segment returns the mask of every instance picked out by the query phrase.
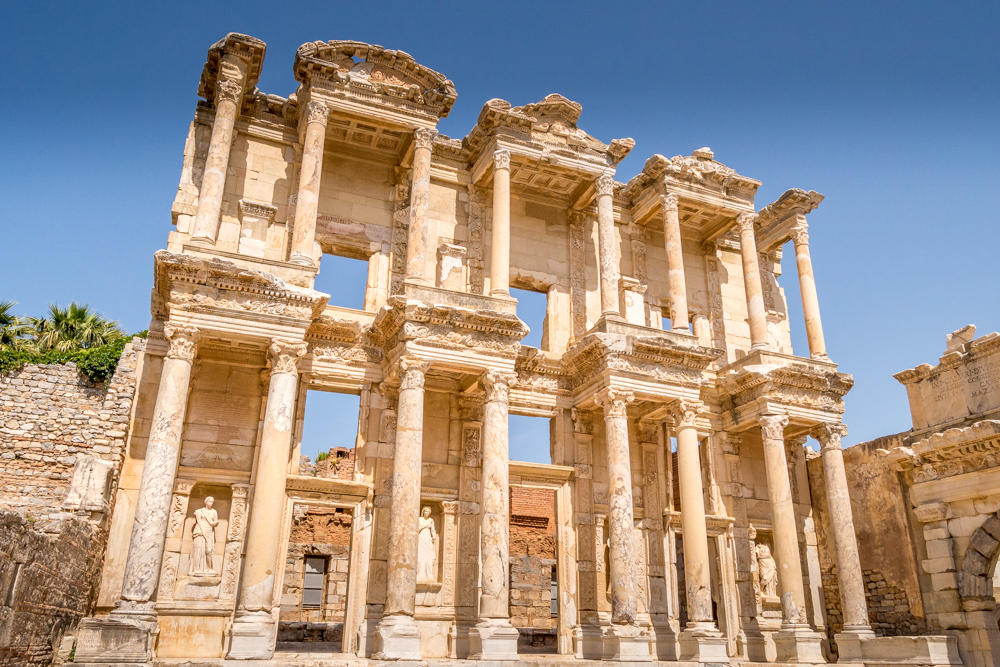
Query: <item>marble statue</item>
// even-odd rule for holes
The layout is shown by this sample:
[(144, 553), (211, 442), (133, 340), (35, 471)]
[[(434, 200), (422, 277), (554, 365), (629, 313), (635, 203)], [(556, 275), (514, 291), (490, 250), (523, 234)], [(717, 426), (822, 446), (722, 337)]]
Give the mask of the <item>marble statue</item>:
[(195, 523), (192, 533), (193, 539), (190, 560), (189, 575), (194, 576), (215, 576), (213, 557), (215, 546), (215, 530), (219, 523), (217, 511), (212, 508), (215, 499), (209, 495), (204, 502), (204, 507), (195, 511)]
[(418, 557), (417, 580), (432, 582), (437, 580), (437, 535), (434, 521), (431, 517), (431, 508), (426, 506), (422, 508), (418, 526)]
[(778, 597), (777, 590), (777, 570), (776, 563), (770, 552), (768, 545), (759, 542), (756, 546), (756, 550), (759, 572), (761, 591), (763, 598), (774, 598)]

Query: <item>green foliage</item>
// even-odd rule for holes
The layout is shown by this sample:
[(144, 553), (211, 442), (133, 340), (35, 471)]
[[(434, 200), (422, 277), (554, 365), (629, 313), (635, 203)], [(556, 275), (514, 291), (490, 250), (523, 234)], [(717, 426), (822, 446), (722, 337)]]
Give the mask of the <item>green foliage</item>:
[(33, 329), (25, 319), (14, 315), (11, 311), (17, 302), (9, 301), (0, 301), (0, 348), (11, 346), (16, 347), (23, 347), (30, 345)]
[(317, 454), (317, 457), (316, 462), (319, 463), (324, 461), (328, 459), (329, 457), (329, 452), (325, 451), (322, 451)]
[(42, 352), (11, 347), (0, 347), (0, 374), (17, 370), (28, 364), (62, 364), (70, 362), (76, 363), (79, 370), (94, 382), (108, 382), (112, 377), (125, 345), (131, 338), (122, 336), (103, 346), (69, 352), (51, 350)]
[(69, 351), (99, 347), (111, 343), (124, 335), (117, 322), (105, 319), (99, 314), (90, 310), (89, 306), (73, 302), (66, 308), (50, 303), (48, 316), (41, 318), (29, 318), (30, 323), (34, 329), (33, 338), (39, 350)]

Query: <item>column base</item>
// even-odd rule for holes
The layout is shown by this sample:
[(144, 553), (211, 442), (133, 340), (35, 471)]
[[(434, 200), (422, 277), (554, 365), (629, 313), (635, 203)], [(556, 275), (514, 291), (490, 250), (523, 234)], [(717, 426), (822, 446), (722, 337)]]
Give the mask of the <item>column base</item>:
[(484, 619), (471, 629), (469, 634), (470, 642), (470, 659), (496, 661), (518, 661), (517, 644), (519, 634), (517, 630), (511, 626), (509, 619)]
[(725, 663), (729, 662), (726, 639), (712, 622), (704, 623), (691, 623), (679, 634), (680, 660), (704, 663)]
[(420, 635), (414, 620), (411, 616), (399, 615), (391, 615), (383, 618), (376, 629), (375, 634), (375, 644), (372, 659), (377, 660), (421, 660)]
[(604, 659), (625, 662), (650, 662), (652, 659), (650, 651), (650, 639), (645, 629), (633, 624), (614, 624), (605, 630), (604, 636), (605, 640)]
[(876, 638), (873, 632), (870, 628), (865, 630), (849, 631), (835, 634), (834, 639), (836, 643), (838, 651), (838, 663), (859, 663), (863, 662), (862, 642), (866, 640)]
[(152, 657), (152, 639), (156, 626), (155, 616), (150, 620), (128, 615), (117, 616), (113, 615), (106, 618), (84, 618), (80, 623), (77, 630), (78, 639), (74, 656), (74, 663), (146, 664)]
[(288, 261), (293, 264), (309, 267), (315, 267), (315, 264), (312, 258), (297, 252), (292, 252)]
[(775, 644), (777, 655), (777, 661), (782, 662), (812, 664), (825, 664), (826, 660), (822, 648), (823, 637), (806, 626), (798, 628), (783, 628), (772, 636)]
[(267, 660), (273, 658), (276, 636), (276, 625), (270, 612), (259, 611), (255, 612), (237, 611), (230, 632), (230, 647), (226, 658), (238, 660), (250, 660), (254, 659)]

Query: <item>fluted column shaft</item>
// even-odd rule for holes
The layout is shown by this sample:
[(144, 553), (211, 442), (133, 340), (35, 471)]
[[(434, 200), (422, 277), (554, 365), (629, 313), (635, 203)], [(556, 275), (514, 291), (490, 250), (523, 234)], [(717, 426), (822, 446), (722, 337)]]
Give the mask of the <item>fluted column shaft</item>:
[(745, 213), (740, 215), (737, 221), (740, 229), (741, 252), (752, 349), (768, 349), (768, 335), (766, 317), (754, 229), (756, 214)]
[(779, 591), (781, 598), (783, 627), (800, 626), (806, 623), (805, 612), (805, 600), (796, 522), (784, 441), (784, 427), (789, 423), (786, 415), (764, 415), (759, 418), (762, 436), (768, 492), (772, 518), (772, 533)]
[(627, 405), (634, 400), (634, 393), (606, 387), (594, 398), (604, 411), (608, 475), (609, 537), (610, 556), (609, 575), (611, 598), (611, 619), (613, 624), (634, 624), (637, 617), (637, 577), (634, 538), (632, 480), (628, 434)]
[(678, 208), (678, 197), (673, 194), (662, 197), (662, 207), (664, 219), (664, 225), (665, 245), (668, 275), (668, 295), (671, 323), (671, 329), (677, 331), (688, 331), (689, 323), (683, 255)]
[(216, 112), (199, 195), (198, 206), (193, 227), (192, 240), (199, 240), (214, 244), (217, 239), (220, 223), (220, 216), (236, 116), (243, 89), (242, 82), (230, 79), (218, 81), (216, 99)]
[(792, 235), (795, 251), (796, 261), (808, 344), (811, 357), (815, 359), (828, 359), (826, 351), (825, 343), (808, 241), (808, 229), (804, 220), (793, 229)]
[(155, 592), (162, 562), (167, 522), (179, 455), (192, 368), (200, 333), (197, 328), (166, 323), (163, 333), (171, 345), (163, 363), (152, 419), (123, 579), (122, 599), (138, 603), (150, 602)]
[(406, 261), (406, 280), (427, 284), (426, 267), (428, 236), (428, 216), (430, 192), (430, 169), (433, 139), (438, 134), (436, 130), (429, 128), (419, 128), (414, 131), (415, 150), (413, 160), (412, 181), (410, 195), (410, 214)]
[(827, 499), (827, 513), (831, 524), (836, 558), (838, 581), (843, 611), (843, 631), (870, 635), (871, 630), (862, 572), (841, 444), (841, 437), (846, 434), (846, 428), (841, 424), (825, 424), (814, 430), (814, 436), (820, 441)]
[(306, 104), (303, 114), (306, 124), (294, 219), (294, 228), (290, 258), (291, 262), (307, 266), (313, 266), (315, 262), (314, 249), (326, 130), (328, 120), (329, 110), (325, 103), (311, 101)]
[(510, 242), (510, 152), (504, 149), (498, 149), (494, 155), (493, 206), (490, 275), (490, 296), (509, 296)]
[(306, 353), (306, 344), (302, 342), (275, 340), (268, 349), (271, 365), (265, 413), (249, 520), (238, 610), (253, 612), (269, 612), (273, 605), (275, 574), (279, 567), (282, 521), (285, 502), (285, 483), (294, 424), (295, 404), (298, 391), (297, 361)]
[(480, 608), (479, 613), (480, 619), (509, 619), (509, 502), (508, 397), (511, 374), (487, 370), (480, 381), (487, 394), (483, 409), (482, 452), (481, 552), (482, 562)]
[(620, 278), (613, 212), (613, 189), (614, 181), (611, 175), (603, 174), (596, 182), (597, 194), (599, 250), (602, 315), (620, 316), (618, 292)]
[(400, 360), (401, 385), (399, 392), (389, 526), (387, 592), (384, 616), (413, 616), (415, 605), (417, 557), (418, 553), (417, 530), (420, 505), (423, 418), (424, 414), (424, 380), (427, 364), (421, 360), (405, 357)]
[(709, 624), (714, 630), (710, 575), (711, 565), (710, 561), (698, 436), (696, 426), (696, 418), (702, 408), (701, 404), (679, 400), (673, 407), (677, 445), (677, 462), (684, 550), (683, 554), (687, 608), (690, 627), (704, 627)]

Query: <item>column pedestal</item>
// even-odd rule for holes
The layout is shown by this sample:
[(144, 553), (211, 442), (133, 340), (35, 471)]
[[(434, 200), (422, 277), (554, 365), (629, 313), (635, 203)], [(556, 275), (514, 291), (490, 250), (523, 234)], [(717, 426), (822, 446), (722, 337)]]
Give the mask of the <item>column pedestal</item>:
[(729, 663), (729, 658), (727, 651), (727, 640), (715, 626), (713, 622), (703, 623), (688, 622), (687, 627), (679, 634), (680, 660), (704, 663)]
[(646, 629), (633, 624), (627, 625), (614, 624), (605, 630), (604, 640), (604, 659), (609, 660), (627, 662), (648, 662), (652, 660), (650, 649), (650, 638)]
[(777, 661), (782, 662), (806, 664), (825, 664), (826, 660), (822, 648), (822, 636), (807, 626), (800, 628), (783, 628), (772, 636), (775, 644), (777, 655)]
[(230, 650), (227, 655), (227, 659), (250, 660), (269, 660), (273, 657), (275, 642), (276, 626), (271, 611), (254, 611), (238, 610), (235, 615), (231, 630)]
[(490, 661), (515, 661), (519, 660), (517, 652), (518, 630), (511, 626), (509, 619), (483, 619), (474, 627), (470, 631), (470, 659)]
[(419, 631), (412, 616), (400, 615), (392, 615), (383, 617), (376, 630), (375, 645), (373, 659), (382, 660), (421, 660), (420, 637)]

